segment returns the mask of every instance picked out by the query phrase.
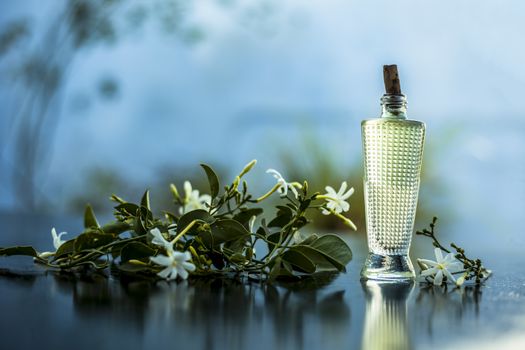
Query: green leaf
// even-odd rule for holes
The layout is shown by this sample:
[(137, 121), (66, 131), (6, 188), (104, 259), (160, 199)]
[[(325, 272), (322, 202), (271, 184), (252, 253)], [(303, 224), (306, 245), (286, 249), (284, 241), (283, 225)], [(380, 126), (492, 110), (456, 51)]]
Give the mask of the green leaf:
[(123, 203), (115, 207), (115, 210), (120, 214), (124, 216), (136, 216), (139, 208), (139, 206), (135, 204), (131, 203)]
[(284, 261), (279, 257), (277, 257), (274, 261), (273, 265), (268, 276), (269, 281), (273, 281), (278, 278), (287, 277), (294, 277), (291, 265), (288, 262)]
[(177, 232), (180, 232), (186, 228), (192, 221), (196, 220), (200, 220), (209, 224), (214, 223), (216, 219), (212, 216), (205, 210), (198, 209), (189, 212), (181, 216), (178, 222), (177, 227)]
[(293, 248), (284, 252), (281, 256), (283, 261), (290, 263), (294, 269), (298, 271), (303, 272), (310, 274), (314, 273), (316, 270), (316, 266), (312, 260), (306, 255), (299, 250), (294, 250)]
[(250, 236), (244, 236), (239, 239), (233, 240), (225, 243), (223, 247), (225, 251), (228, 250), (232, 252), (233, 253), (242, 253), (245, 247), (246, 247), (246, 243), (249, 237)]
[(16, 247), (0, 248), (0, 256), (9, 256), (16, 255), (31, 256), (36, 257), (38, 254), (35, 249), (31, 246), (14, 246)]
[(247, 225), (249, 221), (253, 216), (257, 216), (263, 213), (263, 209), (261, 208), (250, 208), (248, 209), (244, 208), (246, 209), (241, 209), (240, 212), (233, 216), (233, 219), (239, 222), (244, 225)]
[(63, 243), (57, 250), (55, 254), (55, 259), (57, 259), (63, 256), (68, 255), (74, 253), (74, 248), (75, 240), (77, 239), (72, 239)]
[(267, 243), (269, 251), (272, 251), (277, 243), (279, 243), (279, 242), (281, 238), (281, 233), (280, 231), (278, 232), (272, 233), (268, 235), (267, 236), (266, 238), (268, 242)]
[(319, 267), (325, 267), (327, 262), (340, 271), (345, 271), (345, 267), (352, 258), (352, 253), (346, 242), (339, 237), (334, 235), (324, 235), (307, 245), (302, 244), (294, 246), (293, 249), (301, 251), (305, 255)]
[(333, 269), (340, 270), (332, 264), (325, 256), (318, 251), (308, 246), (304, 245), (299, 245), (297, 246), (293, 246), (293, 250), (299, 251), (309, 258), (316, 266), (316, 271), (321, 270), (335, 270)]
[(236, 240), (244, 236), (248, 236), (250, 234), (243, 225), (237, 221), (232, 219), (222, 219), (218, 220), (211, 226), (213, 238), (215, 244), (219, 244), (225, 242)]
[(152, 213), (149, 209), (144, 206), (140, 206), (138, 212), (139, 216), (136, 218), (134, 228), (135, 234), (140, 235), (145, 234), (151, 228), (154, 223), (154, 217)]
[(218, 177), (214, 171), (211, 167), (205, 164), (200, 164), (206, 173), (210, 187), (210, 188), (212, 199), (216, 197), (218, 196), (220, 185)]
[(128, 224), (124, 222), (120, 222), (119, 221), (115, 222), (109, 223), (101, 227), (101, 229), (104, 233), (109, 234), (116, 236), (122, 233), (131, 229), (132, 227)]
[(85, 209), (84, 216), (84, 227), (87, 228), (96, 228), (100, 227), (93, 210), (90, 204), (87, 204)]
[(339, 266), (339, 270), (344, 270), (345, 266), (351, 261), (352, 257), (352, 252), (350, 248), (343, 239), (335, 235), (324, 235), (319, 238), (311, 243), (310, 242), (310, 246), (314, 248), (320, 252), (335, 266)]
[(240, 253), (236, 253), (228, 257), (228, 260), (232, 262), (237, 264), (241, 264), (245, 262), (246, 261), (246, 257), (242, 254)]
[(141, 201), (141, 205), (149, 210), (151, 210), (150, 202), (149, 191), (150, 190), (146, 190), (142, 197)]
[(275, 218), (271, 220), (268, 224), (268, 227), (283, 227), (291, 221), (293, 216), (293, 213), (291, 209), (285, 206), (277, 206), (278, 210), (278, 211)]
[(121, 251), (121, 260), (123, 263), (128, 261), (132, 259), (145, 261), (149, 260), (150, 257), (155, 255), (156, 250), (143, 243), (139, 242), (130, 242), (123, 247)]
[(95, 249), (99, 247), (110, 243), (114, 241), (115, 237), (112, 235), (104, 234), (93, 232), (87, 232), (79, 235), (75, 240), (74, 247), (74, 251), (78, 252), (89, 249)]

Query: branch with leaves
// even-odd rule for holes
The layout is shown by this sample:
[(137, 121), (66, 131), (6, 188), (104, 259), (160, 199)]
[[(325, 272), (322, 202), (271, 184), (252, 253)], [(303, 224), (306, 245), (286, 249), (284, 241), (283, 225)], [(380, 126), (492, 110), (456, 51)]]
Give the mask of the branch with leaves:
[[(353, 188), (347, 191), (347, 183), (343, 182), (338, 192), (328, 185), (326, 194), (317, 193), (310, 194), (307, 182), (287, 182), (275, 169), (268, 170), (278, 181), (268, 192), (256, 198), (248, 192), (248, 183), (242, 178), (257, 164), (255, 160), (246, 165), (230, 184), (221, 188), (218, 176), (210, 166), (201, 164), (207, 176), (211, 194), (201, 194), (186, 180), (182, 196), (174, 184), (169, 185), (174, 201), (174, 209), (163, 211), (163, 217), (156, 217), (151, 210), (149, 191), (145, 192), (139, 204), (131, 203), (115, 195), (110, 198), (116, 203), (114, 214), (115, 221), (101, 226), (90, 206), (86, 207), (84, 218), (84, 231), (74, 238), (63, 241), (64, 232), (58, 234), (52, 229), (52, 235), (55, 251), (39, 252), (31, 246), (0, 248), (0, 256), (21, 255), (32, 256), (37, 263), (53, 268), (64, 270), (90, 269), (103, 270), (111, 266), (116, 268), (123, 274), (135, 276), (156, 276), (169, 280), (180, 278), (185, 279), (190, 275), (247, 275), (254, 278), (271, 281), (277, 278), (290, 277), (312, 274), (321, 270), (331, 270), (344, 271), (353, 254), (345, 241), (335, 235), (303, 235), (299, 230), (309, 223), (308, 212), (312, 210), (321, 210), (323, 214), (333, 216), (354, 230), (356, 225), (342, 213), (349, 210), (348, 199), (353, 192)], [(275, 193), (280, 193), (280, 203), (273, 218), (256, 220), (264, 213), (259, 204)], [(267, 249), (261, 257), (256, 251), (256, 245)], [(256, 228), (255, 221), (260, 221)]]
[[(438, 285), (453, 283), (459, 286), (463, 285), (466, 281), (473, 281), (477, 286), (485, 280), (491, 275), (491, 271), (484, 267), (480, 259), (471, 259), (465, 254), (465, 250), (454, 243), (450, 243), (450, 247), (456, 252), (453, 252), (441, 244), (436, 236), (435, 229), (437, 221), (437, 217), (433, 217), (428, 229), (424, 229), (415, 233), (421, 236), (430, 238), (435, 249), (436, 261), (425, 259), (418, 259), (417, 262), (421, 269), (421, 276), (426, 282)], [(460, 275), (458, 279), (453, 275)], [(447, 254), (443, 257), (443, 252)]]

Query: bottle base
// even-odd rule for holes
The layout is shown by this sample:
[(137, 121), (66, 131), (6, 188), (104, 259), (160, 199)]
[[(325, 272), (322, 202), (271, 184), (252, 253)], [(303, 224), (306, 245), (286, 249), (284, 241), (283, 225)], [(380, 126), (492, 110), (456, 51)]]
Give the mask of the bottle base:
[(409, 257), (405, 255), (382, 255), (371, 253), (369, 253), (361, 272), (361, 278), (364, 280), (372, 280), (398, 282), (411, 282), (415, 277), (415, 272)]

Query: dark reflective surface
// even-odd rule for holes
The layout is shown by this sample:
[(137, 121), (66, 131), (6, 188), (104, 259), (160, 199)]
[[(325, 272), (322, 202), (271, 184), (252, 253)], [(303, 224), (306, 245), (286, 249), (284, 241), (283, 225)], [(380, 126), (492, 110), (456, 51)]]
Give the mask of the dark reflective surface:
[[(152, 348), (156, 346), (197, 349), (368, 349), (453, 348), (506, 343), (523, 349), (525, 322), (524, 274), (520, 269), (521, 256), (493, 255), (488, 262), (496, 273), (483, 288), (466, 288), (462, 290), (422, 287), (417, 284), (389, 284), (359, 281), (359, 272), (366, 254), (363, 238), (348, 238), (356, 254), (345, 275), (325, 274), (293, 284), (263, 285), (243, 280), (219, 279), (194, 279), (180, 283), (122, 280), (98, 274), (76, 275), (48, 271), (35, 265), (27, 258), (0, 258), (0, 335), (4, 349), (31, 348), (62, 348), (99, 349), (127, 347), (131, 349)], [(81, 223), (57, 218), (31, 216), (27, 219), (17, 215), (1, 215), (0, 246), (16, 243), (26, 244), (37, 239), (40, 251), (49, 248), (49, 227), (58, 221), (63, 225), (60, 229), (74, 231)]]

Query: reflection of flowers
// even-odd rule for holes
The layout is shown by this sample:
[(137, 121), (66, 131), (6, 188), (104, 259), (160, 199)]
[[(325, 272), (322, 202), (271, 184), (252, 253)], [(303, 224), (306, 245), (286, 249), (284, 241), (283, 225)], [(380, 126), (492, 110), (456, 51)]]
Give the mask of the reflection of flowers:
[(193, 210), (205, 208), (211, 204), (211, 196), (206, 194), (200, 195), (199, 190), (193, 190), (191, 183), (189, 181), (185, 181), (184, 184), (185, 198), (184, 196), (183, 201), (184, 205), (179, 208), (179, 212), (181, 215), (188, 212)]
[(332, 213), (332, 212), (339, 213), (348, 211), (350, 207), (349, 203), (346, 200), (355, 192), (353, 187), (346, 191), (347, 187), (347, 183), (345, 180), (341, 185), (341, 187), (337, 193), (330, 185), (325, 187), (327, 193), (322, 196), (319, 196), (319, 198), (323, 198), (327, 200), (326, 209), (321, 210), (323, 214), (328, 215)]
[[(442, 284), (444, 276), (446, 276), (446, 282), (458, 283), (452, 274), (461, 271), (463, 266), (455, 257), (453, 253), (449, 253), (444, 258), (440, 248), (435, 248), (434, 253), (435, 251), (436, 261), (429, 260), (425, 259), (417, 259), (419, 265), (426, 268), (422, 270), (420, 276), (427, 278), (429, 277), (433, 279), (433, 283), (438, 286)], [(459, 282), (462, 283), (464, 279)]]
[(68, 233), (66, 232), (62, 232), (58, 234), (57, 233), (55, 228), (52, 228), (51, 233), (53, 241), (53, 245), (55, 249), (55, 251), (53, 252), (44, 252), (39, 254), (40, 259), (41, 258), (45, 258), (50, 256), (56, 253), (56, 250), (64, 243), (65, 243), (65, 240), (62, 240), (61, 237), (66, 234)]

